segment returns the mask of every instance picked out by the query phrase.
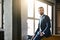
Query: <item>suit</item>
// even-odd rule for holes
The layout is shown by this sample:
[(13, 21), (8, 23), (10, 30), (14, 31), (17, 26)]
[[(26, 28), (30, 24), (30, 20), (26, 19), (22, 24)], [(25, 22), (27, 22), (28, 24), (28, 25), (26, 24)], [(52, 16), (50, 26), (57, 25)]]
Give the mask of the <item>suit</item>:
[[(45, 37), (47, 37), (51, 35), (50, 28), (51, 27), (51, 24), (50, 24), (50, 18), (47, 15), (44, 15), (42, 16), (43, 19), (41, 20), (41, 23), (38, 24), (38, 28), (37, 28), (37, 31), (35, 32), (35, 35), (36, 37), (34, 38), (34, 40), (41, 40), (41, 37), (40, 37), (40, 32), (43, 32)], [(40, 30), (40, 29), (42, 29)], [(41, 31), (39, 32), (39, 31)]]

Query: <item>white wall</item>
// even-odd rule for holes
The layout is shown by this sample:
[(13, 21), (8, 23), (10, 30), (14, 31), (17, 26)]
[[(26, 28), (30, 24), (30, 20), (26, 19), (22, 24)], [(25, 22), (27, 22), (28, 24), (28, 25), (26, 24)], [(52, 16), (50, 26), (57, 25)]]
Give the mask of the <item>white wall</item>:
[(21, 0), (21, 30), (22, 28), (21, 35), (22, 33), (21, 37), (22, 35), (22, 40), (28, 40), (26, 39), (27, 35), (27, 22), (26, 24), (27, 18), (27, 0)]
[(56, 26), (55, 25), (56, 23), (55, 20), (56, 22), (55, 17), (56, 12), (55, 14), (55, 12), (56, 8), (55, 10), (56, 3), (55, 1), (55, 4), (53, 6), (53, 35), (55, 35), (55, 30)]
[(12, 40), (12, 0), (4, 0), (4, 39), (7, 40)]

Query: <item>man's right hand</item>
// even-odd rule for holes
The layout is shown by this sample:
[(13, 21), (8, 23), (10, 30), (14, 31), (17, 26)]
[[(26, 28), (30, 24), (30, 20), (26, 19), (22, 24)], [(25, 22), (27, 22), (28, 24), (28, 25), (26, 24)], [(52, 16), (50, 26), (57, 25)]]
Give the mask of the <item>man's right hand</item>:
[(35, 39), (34, 38), (34, 36), (32, 36), (31, 40)]
[(43, 36), (43, 34), (44, 33), (40, 32), (40, 36)]

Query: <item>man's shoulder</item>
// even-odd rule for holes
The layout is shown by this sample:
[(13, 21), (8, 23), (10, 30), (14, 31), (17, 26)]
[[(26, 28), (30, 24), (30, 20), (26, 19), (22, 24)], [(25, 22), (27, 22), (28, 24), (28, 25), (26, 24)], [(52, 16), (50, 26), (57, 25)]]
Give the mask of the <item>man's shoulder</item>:
[(46, 17), (48, 17), (48, 15), (43, 15)]
[(49, 16), (48, 15), (44, 15), (45, 17), (45, 19), (49, 19), (50, 20)]
[(47, 15), (43, 15), (47, 18), (49, 18), (49, 16)]

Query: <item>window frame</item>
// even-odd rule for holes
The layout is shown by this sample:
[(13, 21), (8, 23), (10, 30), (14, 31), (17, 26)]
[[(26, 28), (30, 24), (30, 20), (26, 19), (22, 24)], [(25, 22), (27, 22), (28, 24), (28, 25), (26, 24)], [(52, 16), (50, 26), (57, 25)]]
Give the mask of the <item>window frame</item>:
[(4, 0), (1, 0), (0, 5), (1, 3), (1, 28), (0, 29), (3, 29), (3, 17), (4, 9), (3, 11)]
[[(32, 33), (35, 33), (35, 20), (39, 20), (39, 18), (35, 18), (35, 2), (34, 4), (34, 9), (33, 7), (34, 11), (33, 9), (34, 14), (33, 12), (33, 17), (29, 17), (26, 19), (30, 19), (34, 20), (34, 30), (33, 28), (34, 32)], [(47, 16), (48, 14), (48, 5), (49, 5), (51, 4), (47, 4)], [(50, 19), (50, 21), (53, 21), (53, 19)], [(53, 9), (53, 5), (51, 5), (52, 7)], [(53, 29), (53, 27), (51, 28)], [(53, 32), (53, 30), (51, 31)], [(52, 13), (53, 13), (53, 12), (52, 11)], [(52, 14), (51, 13), (51, 15), (52, 15)], [(51, 16), (51, 18), (52, 18), (52, 17)], [(52, 24), (53, 24), (53, 23), (52, 22)]]

